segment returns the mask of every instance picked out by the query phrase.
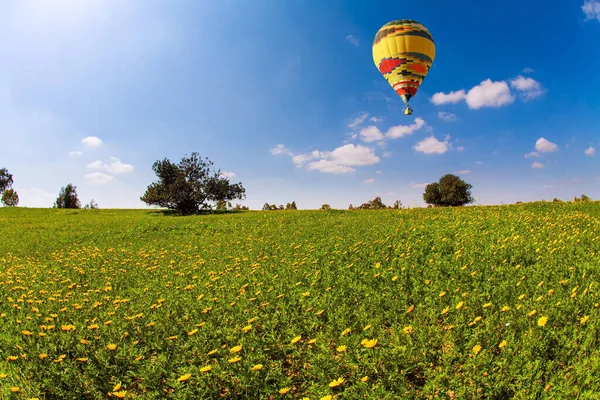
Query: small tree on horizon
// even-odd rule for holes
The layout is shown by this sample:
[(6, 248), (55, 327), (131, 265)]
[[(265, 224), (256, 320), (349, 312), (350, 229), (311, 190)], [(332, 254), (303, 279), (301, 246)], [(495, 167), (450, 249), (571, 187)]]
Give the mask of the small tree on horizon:
[(426, 186), (423, 196), (424, 201), (428, 204), (435, 206), (462, 206), (473, 202), (474, 200), (471, 195), (471, 191), (472, 185), (467, 183), (456, 175), (451, 174), (443, 175), (438, 182), (431, 183)]
[(1, 201), (5, 206), (10, 207), (15, 206), (19, 203), (19, 198), (17, 192), (11, 187), (14, 182), (12, 173), (11, 175), (5, 167), (0, 170), (0, 197)]
[(12, 188), (4, 191), (2, 194), (1, 200), (4, 205), (8, 207), (14, 207), (18, 205), (19, 199), (17, 192), (13, 189)]
[(76, 187), (70, 183), (66, 187), (62, 187), (56, 200), (52, 208), (66, 208), (77, 209), (81, 208), (81, 204), (77, 194)]
[(152, 167), (159, 180), (148, 186), (146, 192), (139, 198), (148, 205), (154, 205), (173, 210), (183, 215), (190, 215), (198, 212), (203, 209), (212, 209), (211, 202), (227, 201), (235, 199), (245, 199), (245, 190), (241, 183), (231, 184), (228, 179), (222, 175), (221, 171), (212, 169), (213, 162), (206, 158), (202, 160), (197, 153), (193, 152), (190, 157), (183, 157), (178, 165), (167, 159), (156, 161)]

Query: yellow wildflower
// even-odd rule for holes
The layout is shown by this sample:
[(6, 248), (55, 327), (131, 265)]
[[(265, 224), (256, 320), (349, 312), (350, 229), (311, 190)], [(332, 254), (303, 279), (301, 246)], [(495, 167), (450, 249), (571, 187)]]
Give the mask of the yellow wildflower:
[(190, 373), (183, 375), (176, 380), (179, 382), (184, 382), (190, 379), (191, 375)]
[(345, 381), (346, 380), (342, 377), (339, 378), (329, 383), (329, 387), (331, 387), (333, 388), (338, 386), (344, 383)]
[(543, 316), (539, 318), (537, 323), (539, 327), (543, 327), (547, 324), (548, 318), (544, 316)]

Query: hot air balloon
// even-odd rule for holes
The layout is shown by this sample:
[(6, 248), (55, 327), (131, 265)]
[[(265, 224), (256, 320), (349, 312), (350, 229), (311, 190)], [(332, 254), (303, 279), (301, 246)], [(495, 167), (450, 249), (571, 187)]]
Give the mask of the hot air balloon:
[(414, 20), (403, 19), (389, 22), (380, 28), (375, 37), (372, 48), (374, 63), (380, 72), (404, 102), (406, 106), (404, 113), (408, 115), (412, 114), (412, 110), (408, 104), (410, 99), (415, 96), (417, 91), (432, 65), (435, 55), (435, 45), (431, 34), (425, 26)]

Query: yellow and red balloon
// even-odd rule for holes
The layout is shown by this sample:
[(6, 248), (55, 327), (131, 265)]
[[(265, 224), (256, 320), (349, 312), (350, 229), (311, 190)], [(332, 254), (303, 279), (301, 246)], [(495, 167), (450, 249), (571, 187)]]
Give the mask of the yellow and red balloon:
[(430, 69), (435, 57), (435, 46), (432, 35), (426, 27), (417, 21), (405, 19), (392, 21), (380, 28), (375, 37), (372, 48), (374, 62), (380, 72), (400, 97), (406, 105), (405, 114), (409, 116), (412, 112), (408, 104), (411, 98), (415, 96), (420, 86)]

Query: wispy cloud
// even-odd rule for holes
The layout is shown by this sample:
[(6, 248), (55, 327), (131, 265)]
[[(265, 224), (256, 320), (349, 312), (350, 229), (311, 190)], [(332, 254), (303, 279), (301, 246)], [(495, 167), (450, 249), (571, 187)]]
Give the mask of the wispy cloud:
[(93, 169), (101, 169), (114, 174), (124, 174), (132, 172), (134, 169), (133, 165), (120, 162), (120, 160), (114, 157), (111, 157), (112, 163), (104, 163), (100, 160), (93, 162), (88, 164), (87, 167)]
[(595, 147), (591, 146), (585, 150), (584, 153), (585, 155), (590, 156), (594, 156), (596, 153)]
[(412, 182), (408, 185), (412, 188), (424, 188), (430, 183), (414, 183)]
[(538, 152), (542, 153), (553, 152), (558, 151), (559, 147), (556, 144), (549, 141), (542, 137), (536, 141), (535, 148)]
[[(478, 109), (486, 107), (497, 108), (508, 105), (514, 102), (516, 95), (511, 92), (511, 87), (518, 93), (523, 100), (527, 101), (538, 97), (544, 94), (545, 90), (540, 83), (532, 78), (519, 75), (515, 78), (507, 82), (503, 80), (498, 81), (494, 81), (487, 79), (467, 91), (463, 89), (447, 93), (439, 92), (434, 94), (429, 101), (436, 105), (455, 104), (464, 100), (470, 109)], [(533, 70), (525, 68), (524, 73), (533, 72)], [(444, 119), (441, 113), (437, 115), (442, 119)]]
[(221, 172), (221, 177), (226, 178), (232, 178), (238, 176), (233, 172)]
[(292, 152), (288, 149), (282, 144), (278, 144), (273, 148), (270, 149), (271, 154), (276, 155), (283, 154), (288, 155), (292, 155)]
[(448, 151), (449, 147), (448, 137), (443, 141), (438, 140), (433, 135), (424, 139), (416, 144), (413, 148), (415, 151), (420, 152), (426, 154), (442, 154)]
[(297, 167), (301, 167), (305, 165), (307, 170), (316, 170), (327, 173), (338, 174), (353, 172), (356, 170), (352, 167), (370, 165), (378, 163), (380, 159), (375, 153), (373, 149), (362, 145), (348, 144), (336, 148), (332, 151), (323, 151), (315, 150), (310, 153), (302, 154), (295, 154), (281, 145), (275, 148), (275, 153), (271, 148), (271, 153), (275, 155), (283, 154), (291, 157), (293, 162)]
[(586, 16), (585, 21), (591, 20), (595, 20), (593, 19), (600, 21), (600, 1), (594, 0), (585, 0), (584, 4), (581, 7)]
[(521, 97), (525, 100), (530, 100), (538, 97), (544, 94), (545, 90), (542, 88), (541, 84), (532, 78), (528, 77), (519, 76), (510, 82), (512, 88), (513, 88), (520, 92)]
[(439, 111), (438, 114), (438, 118), (444, 121), (449, 122), (453, 122), (457, 120), (457, 116), (454, 114), (449, 112)]
[(385, 134), (376, 126), (369, 126), (362, 129), (359, 133), (360, 138), (365, 142), (370, 143), (368, 142), (382, 141), (386, 138), (395, 139), (410, 135), (416, 131), (426, 126), (425, 121), (418, 116), (411, 125), (399, 125), (390, 127)]
[(352, 44), (353, 46), (358, 47), (359, 47), (360, 44), (357, 38), (353, 35), (349, 35), (345, 37), (345, 41), (346, 40)]
[(94, 172), (92, 173), (87, 174), (83, 177), (85, 177), (86, 181), (92, 184), (103, 185), (113, 180), (114, 178), (115, 177), (99, 172)]
[(83, 154), (83, 152), (79, 151), (73, 151), (69, 152), (69, 155), (72, 156), (79, 156)]
[(97, 147), (101, 146), (103, 142), (102, 141), (101, 139), (95, 136), (89, 136), (85, 138), (80, 141), (85, 145), (89, 147)]
[(514, 98), (507, 83), (503, 81), (499, 81), (493, 82), (490, 78), (470, 89), (467, 93), (465, 90), (453, 91), (447, 94), (441, 92), (435, 93), (432, 97), (430, 101), (436, 105), (453, 104), (465, 100), (470, 109), (478, 109), (484, 107), (500, 107), (512, 103)]
[(525, 153), (525, 158), (538, 157), (540, 157), (540, 154), (538, 152), (534, 151), (531, 152), (526, 154)]
[(371, 178), (367, 179), (363, 182), (366, 184), (371, 184), (375, 182), (375, 179), (374, 178)]
[(545, 165), (539, 162), (533, 162), (531, 165), (532, 168), (536, 169), (540, 169), (545, 167)]
[(355, 129), (361, 125), (367, 118), (368, 117), (368, 113), (362, 113), (351, 121), (347, 126), (351, 129)]

